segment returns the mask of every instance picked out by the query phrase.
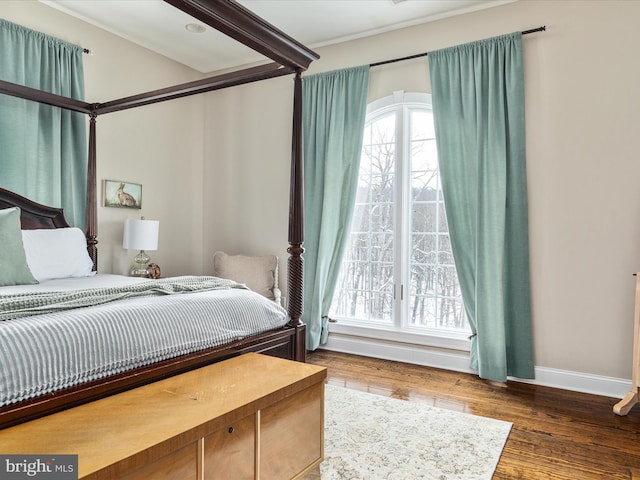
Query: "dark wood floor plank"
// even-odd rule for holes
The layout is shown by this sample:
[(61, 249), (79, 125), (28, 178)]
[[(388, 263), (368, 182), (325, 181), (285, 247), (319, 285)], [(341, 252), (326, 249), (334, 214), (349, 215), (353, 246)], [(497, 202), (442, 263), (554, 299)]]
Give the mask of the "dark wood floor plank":
[(441, 408), (493, 418), (511, 422), (513, 426), (493, 479), (560, 480), (619, 480), (640, 479), (640, 407), (634, 408), (627, 416), (621, 417), (614, 414), (612, 408), (618, 399), (586, 394), (516, 382), (501, 383), (485, 381), (473, 375), (396, 362), (321, 350), (308, 354), (308, 362), (325, 366), (328, 370), (328, 383), (410, 401), (424, 403)]

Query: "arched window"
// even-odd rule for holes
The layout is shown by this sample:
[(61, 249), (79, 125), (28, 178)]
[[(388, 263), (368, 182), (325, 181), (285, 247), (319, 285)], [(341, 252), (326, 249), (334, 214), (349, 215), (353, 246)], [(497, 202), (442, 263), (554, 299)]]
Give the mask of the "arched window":
[(451, 249), (440, 180), (430, 95), (395, 92), (392, 96), (373, 102), (368, 108), (363, 144), (357, 197), (350, 237), (333, 301), (331, 316), (343, 324), (418, 334), (460, 338), (470, 332), (465, 314)]

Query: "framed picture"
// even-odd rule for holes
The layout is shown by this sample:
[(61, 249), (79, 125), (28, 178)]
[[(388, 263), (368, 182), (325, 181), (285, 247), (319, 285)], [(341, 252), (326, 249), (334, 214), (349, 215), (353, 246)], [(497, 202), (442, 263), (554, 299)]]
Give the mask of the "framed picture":
[(140, 209), (142, 201), (142, 184), (111, 180), (103, 180), (103, 205), (106, 207), (115, 207)]

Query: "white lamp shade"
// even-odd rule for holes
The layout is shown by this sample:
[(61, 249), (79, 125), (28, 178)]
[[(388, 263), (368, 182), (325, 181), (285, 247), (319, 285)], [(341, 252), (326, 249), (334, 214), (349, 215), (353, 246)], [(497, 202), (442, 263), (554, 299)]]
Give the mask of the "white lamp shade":
[(155, 220), (127, 219), (124, 226), (123, 245), (124, 248), (134, 250), (146, 250), (150, 251), (157, 250), (158, 244), (159, 222)]

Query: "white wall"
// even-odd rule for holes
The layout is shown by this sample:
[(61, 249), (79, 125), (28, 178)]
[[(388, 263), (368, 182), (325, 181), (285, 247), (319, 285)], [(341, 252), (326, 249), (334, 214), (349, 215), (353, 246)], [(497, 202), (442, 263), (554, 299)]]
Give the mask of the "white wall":
[(288, 246), (289, 174), (290, 170), (293, 91), (293, 77), (284, 77), (241, 86), (206, 94), (207, 120), (205, 142), (206, 161), (204, 170), (205, 188), (204, 194), (205, 224), (205, 264), (211, 273), (211, 257), (217, 249), (233, 254), (241, 253), (257, 255), (275, 253), (281, 258), (280, 281), (286, 296), (286, 250)]
[[(309, 73), (364, 64), (423, 52), (546, 24), (547, 32), (524, 36), (527, 125), (527, 143), (535, 355), (538, 367), (629, 379), (631, 374), (634, 274), (640, 267), (640, 191), (636, 185), (640, 176), (640, 134), (640, 95), (635, 84), (640, 75), (639, 37), (640, 1), (523, 1), (316, 50), (322, 58), (312, 64)], [(205, 173), (208, 227), (205, 233), (205, 249), (221, 248), (239, 251), (283, 251), (281, 229), (286, 215), (288, 179), (286, 173), (290, 140), (290, 84), (281, 79), (208, 96), (207, 117), (211, 127), (207, 139)], [(387, 95), (394, 90), (429, 91), (427, 62), (425, 58), (376, 68), (371, 71), (370, 101)], [(244, 187), (244, 176), (257, 171), (259, 180)], [(249, 215), (250, 223), (240, 223), (238, 212)], [(210, 210), (215, 201), (228, 205), (217, 211)], [(256, 214), (248, 205), (259, 204)]]
[[(202, 273), (202, 181), (204, 105), (201, 98), (192, 97), (184, 99), (99, 116), (97, 123), (97, 170), (99, 201), (102, 195), (102, 180), (106, 179), (142, 183), (142, 210), (98, 207), (99, 272), (126, 273), (136, 252), (122, 249), (122, 235), (124, 219), (140, 217), (160, 220), (159, 251), (149, 253), (152, 259), (161, 266), (163, 275)], [(84, 57), (86, 101), (104, 102), (201, 78), (199, 73), (33, 0), (2, 0), (0, 4), (0, 17), (92, 50), (96, 54)]]

